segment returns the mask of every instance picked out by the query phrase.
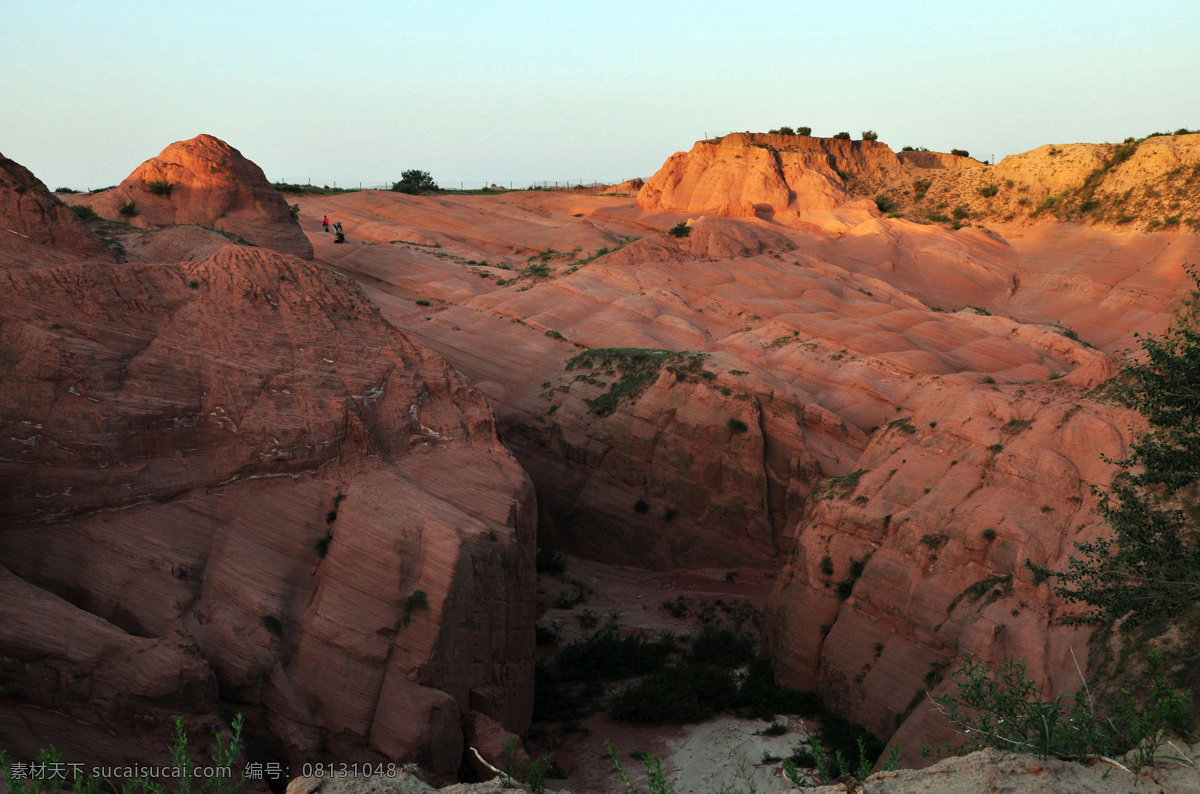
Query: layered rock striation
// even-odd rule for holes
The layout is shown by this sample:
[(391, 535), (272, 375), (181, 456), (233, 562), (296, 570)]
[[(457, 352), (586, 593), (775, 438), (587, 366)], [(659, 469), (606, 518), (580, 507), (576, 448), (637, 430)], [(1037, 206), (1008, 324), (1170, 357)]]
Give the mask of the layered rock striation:
[[(42, 246), (69, 254), (111, 261), (112, 256), (97, 235), (24, 166), (0, 154), (0, 249), (8, 252), (4, 255), (12, 261), (38, 256), (33, 251), (33, 245)], [(22, 258), (22, 249), (31, 253)]]
[(0, 744), (28, 754), (52, 741), (71, 756), (109, 763), (164, 753), (172, 714), (184, 714), (191, 727), (213, 730), (219, 697), (224, 711), (242, 711), (287, 761), (408, 759), (450, 776), (460, 767), (466, 727), (485, 717), (517, 733), (527, 728), (532, 706), (535, 501), (528, 477), (499, 441), (491, 409), (442, 359), (398, 334), (349, 280), (296, 258), (259, 249), (227, 246), (208, 258), (181, 264), (123, 264), (55, 258), (0, 263), (0, 435), (0, 653), (3, 657)]

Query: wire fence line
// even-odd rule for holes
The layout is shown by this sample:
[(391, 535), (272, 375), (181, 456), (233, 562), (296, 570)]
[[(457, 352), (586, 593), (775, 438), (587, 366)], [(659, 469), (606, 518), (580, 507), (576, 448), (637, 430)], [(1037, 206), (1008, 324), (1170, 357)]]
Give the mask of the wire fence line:
[[(439, 183), (439, 189), (443, 191), (465, 191), (498, 190), (512, 191), (527, 190), (575, 190), (620, 185), (633, 179), (627, 179), (607, 181), (579, 179), (563, 180), (452, 180)], [(287, 179), (273, 180), (274, 185), (298, 185), (322, 189), (345, 190), (391, 190), (398, 183), (391, 181), (345, 181), (339, 180), (326, 183), (319, 180), (314, 184), (312, 178), (306, 178), (301, 182), (293, 182)]]

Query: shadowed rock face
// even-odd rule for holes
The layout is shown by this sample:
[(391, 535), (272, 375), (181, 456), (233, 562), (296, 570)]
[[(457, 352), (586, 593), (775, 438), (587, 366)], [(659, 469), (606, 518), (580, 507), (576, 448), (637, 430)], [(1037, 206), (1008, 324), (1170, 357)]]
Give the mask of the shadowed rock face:
[(198, 721), (215, 712), (216, 696), (252, 716), (294, 762), (332, 752), (341, 759), (417, 759), (445, 774), (458, 770), (464, 738), (459, 713), (476, 711), (517, 732), (527, 727), (532, 705), (534, 499), (527, 477), (497, 439), (492, 411), (443, 361), (396, 332), (346, 279), (292, 257), (231, 245), (204, 260), (174, 265), (71, 263), (0, 269), (0, 377), (0, 653), (9, 659), (3, 675), (25, 688), (27, 704), (1, 703), (0, 744), (24, 750), (51, 742), (105, 762), (145, 753), (130, 731), (157, 737), (144, 745), (161, 753), (171, 710)]
[(98, 237), (31, 172), (19, 164), (0, 155), (0, 237), (0, 246), (15, 253), (22, 246), (35, 243), (76, 255), (111, 261), (112, 257)]
[[(179, 224), (195, 224), (234, 234), (257, 246), (312, 259), (312, 246), (290, 216), (287, 202), (267, 180), (261, 169), (228, 144), (210, 135), (201, 135), (192, 139), (171, 144), (156, 157), (146, 161), (117, 187), (111, 190), (77, 199), (79, 203), (89, 203), (103, 217), (150, 229)], [(130, 203), (136, 208), (136, 215), (121, 214), (120, 208)]]

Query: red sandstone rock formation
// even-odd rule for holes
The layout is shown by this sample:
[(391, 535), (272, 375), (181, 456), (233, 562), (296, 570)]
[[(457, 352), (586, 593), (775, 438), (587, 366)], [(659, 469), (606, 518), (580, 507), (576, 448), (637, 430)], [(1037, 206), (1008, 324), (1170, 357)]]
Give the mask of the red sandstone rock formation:
[[(201, 717), (214, 711), (216, 694), (270, 732), (294, 763), (332, 754), (340, 760), (410, 759), (451, 775), (462, 760), (462, 714), (478, 712), (514, 731), (526, 730), (532, 705), (534, 502), (528, 478), (499, 442), (489, 407), (438, 357), (399, 335), (346, 279), (295, 258), (230, 245), (206, 260), (174, 265), (76, 263), (2, 267), (0, 319), (0, 549), (7, 571), (0, 574), (0, 653), (13, 662), (0, 676), (22, 686), (29, 700), (3, 703), (0, 745), (51, 743), (97, 762), (166, 748), (168, 708)], [(151, 737), (116, 748), (88, 743), (109, 731), (127, 737), (132, 725)]]
[(76, 255), (112, 261), (111, 255), (97, 236), (37, 178), (27, 169), (0, 154), (0, 245), (9, 250), (15, 251), (30, 244), (42, 245)]
[(888, 146), (874, 141), (856, 141), (788, 135), (734, 133), (715, 140), (697, 142), (689, 152), (675, 153), (638, 193), (638, 205), (645, 209), (677, 209), (697, 213), (708, 212), (731, 217), (753, 217), (757, 215), (832, 209), (857, 200), (847, 189), (847, 179), (856, 175), (876, 181), (899, 175), (905, 167)]
[(861, 474), (822, 484), (796, 530), (796, 545), (772, 596), (769, 644), (782, 683), (820, 690), (831, 704), (883, 737), (895, 734), (909, 765), (921, 762), (916, 750), (922, 741), (935, 745), (950, 738), (947, 724), (931, 711), (924, 694), (937, 691), (943, 674), (969, 651), (996, 665), (1011, 656), (1022, 659), (1051, 694), (1076, 688), (1087, 658), (1086, 631), (1058, 626), (1064, 606), (1024, 565), (1025, 561), (1053, 568), (1064, 566), (1076, 543), (1104, 532), (1089, 485), (1109, 483), (1116, 470), (1101, 457), (1121, 458), (1135, 415), (1088, 398), (1087, 392), (1112, 369), (1094, 372), (1084, 383), (983, 389), (931, 389), (917, 409), (882, 427), (856, 465)]
[[(176, 224), (194, 224), (237, 235), (259, 246), (312, 259), (312, 247), (290, 215), (287, 202), (267, 180), (261, 169), (228, 144), (210, 135), (201, 135), (192, 139), (171, 144), (156, 157), (146, 161), (115, 189), (80, 198), (79, 202), (91, 204), (100, 215), (147, 229), (160, 228)], [(136, 215), (121, 214), (120, 208), (131, 204), (136, 210)]]

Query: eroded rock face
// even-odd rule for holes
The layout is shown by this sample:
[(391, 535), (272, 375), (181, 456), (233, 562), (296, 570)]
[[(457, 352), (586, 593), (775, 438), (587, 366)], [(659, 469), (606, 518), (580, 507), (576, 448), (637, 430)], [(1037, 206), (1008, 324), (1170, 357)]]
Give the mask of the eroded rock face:
[(875, 141), (857, 141), (789, 135), (735, 133), (710, 141), (698, 141), (690, 151), (673, 154), (659, 171), (647, 181), (638, 194), (638, 205), (645, 209), (675, 209), (733, 217), (832, 209), (857, 200), (847, 189), (847, 179), (854, 174), (878, 180), (905, 170), (889, 147)]
[[(207, 134), (171, 144), (156, 157), (146, 161), (115, 189), (77, 199), (89, 204), (103, 217), (150, 229), (179, 224), (194, 224), (237, 235), (255, 245), (311, 259), (313, 254), (312, 247), (296, 222), (291, 219), (287, 202), (268, 181), (260, 168), (227, 143)], [(132, 203), (136, 215), (123, 214), (120, 209)]]
[[(217, 693), (236, 708), (258, 716), (293, 762), (333, 752), (339, 759), (415, 759), (443, 774), (458, 770), (463, 742), (462, 713), (480, 712), (512, 731), (525, 731), (532, 708), (535, 502), (528, 478), (498, 440), (490, 408), (441, 359), (398, 334), (347, 280), (290, 256), (230, 246), (203, 260), (173, 265), (78, 263), (1, 269), (0, 339), (5, 364), (0, 389), (0, 552), (11, 575), (0, 576), (0, 626), (23, 627), (31, 606), (63, 616), (0, 638), (0, 652), (23, 666), (86, 672), (91, 661), (133, 652), (110, 673), (93, 675), (80, 716), (116, 731), (131, 721), (165, 736), (164, 702), (200, 715), (214, 711)], [(20, 718), (0, 725), (0, 744), (17, 725), (39, 726), (38, 706), (62, 706), (61, 689), (34, 676)], [(33, 739), (71, 746), (48, 726)]]
[(882, 736), (894, 736), (908, 764), (921, 764), (918, 746), (950, 740), (948, 723), (931, 711), (924, 696), (941, 691), (943, 674), (969, 652), (994, 665), (1012, 657), (1024, 660), (1033, 679), (1044, 681), (1047, 694), (1076, 689), (1087, 658), (1086, 631), (1057, 625), (1065, 607), (1024, 564), (1063, 568), (1077, 541), (1092, 539), (1106, 532), (1089, 485), (1109, 483), (1116, 470), (1101, 457), (1122, 458), (1136, 419), (1129, 411), (1088, 399), (1087, 392), (1108, 370), (1083, 383), (974, 390), (934, 390), (914, 413), (899, 417), (877, 433), (857, 465), (861, 474), (822, 484), (797, 529), (794, 551), (772, 595), (768, 640), (782, 683), (820, 690), (829, 703)]
[[(504, 196), (489, 203), (446, 197), (424, 202), (347, 194), (334, 205), (366, 230), (404, 209), (441, 248), (373, 246), (352, 256), (315, 236), (320, 257), (355, 275), (389, 315), (470, 377), (494, 404), (507, 440), (540, 489), (543, 529), (567, 548), (600, 560), (663, 568), (774, 567), (789, 558), (773, 608), (771, 649), (785, 684), (820, 687), (832, 703), (886, 737), (896, 732), (911, 764), (922, 740), (938, 736), (918, 698), (968, 649), (991, 661), (1016, 653), (1054, 686), (1074, 688), (1072, 648), (1085, 667), (1085, 635), (1054, 625), (1061, 608), (1023, 566), (1024, 560), (1059, 567), (1079, 540), (1104, 531), (1087, 485), (1107, 483), (1112, 473), (1100, 456), (1121, 457), (1136, 417), (1086, 396), (1115, 371), (1108, 353), (1129, 346), (1132, 333), (1163, 329), (1175, 302), (1190, 289), (1182, 268), (1200, 249), (1197, 235), (1143, 237), (1051, 224), (1001, 235), (879, 216), (843, 207), (827, 212), (825, 225), (788, 227), (765, 219), (693, 218), (683, 239), (651, 231), (614, 253), (594, 256), (636, 223), (664, 231), (688, 215), (554, 195)], [(632, 389), (620, 367), (570, 365), (580, 353), (619, 358), (622, 347), (678, 354)], [(476, 219), (493, 233), (488, 248), (479, 247)], [(821, 480), (863, 470), (856, 483)], [(547, 261), (544, 273), (519, 272), (533, 261)], [(677, 366), (689, 354), (701, 357), (695, 370)]]
[(0, 155), (0, 233), (5, 238), (3, 242), (6, 249), (13, 251), (12, 258), (17, 260), (20, 247), (31, 243), (43, 245), (75, 255), (111, 261), (112, 257), (99, 238), (30, 171), (14, 161)]

